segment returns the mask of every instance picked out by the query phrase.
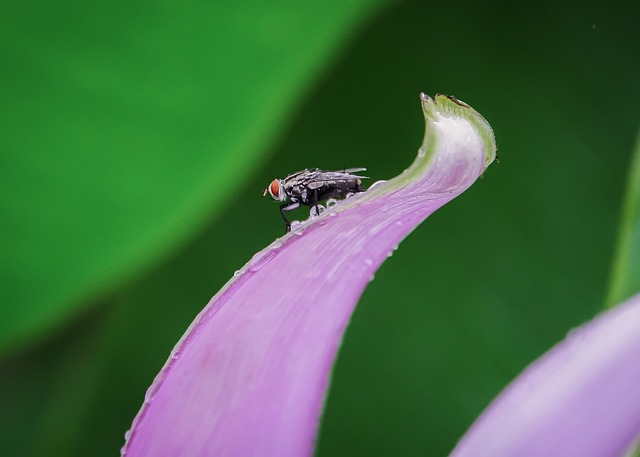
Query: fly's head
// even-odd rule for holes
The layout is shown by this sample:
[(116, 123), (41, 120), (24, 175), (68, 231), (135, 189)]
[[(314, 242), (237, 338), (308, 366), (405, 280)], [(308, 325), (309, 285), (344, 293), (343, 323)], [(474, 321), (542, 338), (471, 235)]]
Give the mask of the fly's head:
[(284, 201), (287, 197), (285, 192), (284, 185), (282, 180), (274, 179), (267, 188), (263, 191), (263, 196), (267, 196), (267, 192), (271, 197), (271, 198), (277, 201)]

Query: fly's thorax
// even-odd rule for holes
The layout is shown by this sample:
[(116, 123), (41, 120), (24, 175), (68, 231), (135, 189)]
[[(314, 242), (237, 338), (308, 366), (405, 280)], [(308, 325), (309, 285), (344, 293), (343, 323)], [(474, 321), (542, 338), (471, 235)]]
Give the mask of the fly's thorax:
[(308, 191), (306, 187), (307, 186), (298, 186), (294, 188), (293, 188), (291, 192), (291, 195), (295, 197), (299, 200), (303, 202), (307, 202), (308, 200)]

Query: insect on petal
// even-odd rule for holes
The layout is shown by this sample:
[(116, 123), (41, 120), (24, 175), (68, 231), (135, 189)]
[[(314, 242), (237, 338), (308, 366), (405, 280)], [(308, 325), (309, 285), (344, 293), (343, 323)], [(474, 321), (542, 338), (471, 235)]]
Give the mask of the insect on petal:
[[(316, 218), (306, 221), (259, 253), (213, 297), (188, 330), (146, 394), (146, 401), (135, 419), (122, 452), (128, 456), (188, 455), (194, 457), (260, 455), (288, 457), (311, 456), (333, 362), (345, 328), (359, 298), (375, 271), (404, 237), (428, 216), (471, 186), (495, 158), (495, 141), (489, 124), (470, 107), (445, 96), (430, 97), (422, 95), (422, 104), (426, 122), (424, 143), (415, 161), (405, 173), (335, 205)], [(275, 196), (281, 188), (275, 180), (269, 188)]]

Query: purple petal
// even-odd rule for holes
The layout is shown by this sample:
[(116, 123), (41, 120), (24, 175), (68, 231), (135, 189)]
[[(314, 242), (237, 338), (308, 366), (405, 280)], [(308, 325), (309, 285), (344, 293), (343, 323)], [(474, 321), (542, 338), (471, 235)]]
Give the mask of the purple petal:
[(319, 421), (334, 359), (344, 331), (357, 301), (376, 270), (404, 237), (433, 212), (468, 188), (482, 173), (495, 157), (495, 144), (491, 128), (477, 112), (452, 97), (436, 96), (434, 100), (423, 94), (422, 103), (426, 121), (425, 141), (414, 164), (401, 175), (336, 205), (320, 216), (294, 227), (293, 232), (277, 240), (254, 257), (210, 302), (192, 324), (147, 392), (144, 404), (134, 421), (122, 453), (131, 456), (299, 456), (312, 455)]
[(478, 419), (450, 455), (455, 457), (510, 456), (526, 457), (551, 456), (582, 457), (623, 456), (640, 432), (640, 295), (636, 295), (626, 303), (597, 317), (592, 321), (569, 334), (564, 340), (527, 368), (513, 383), (508, 386)]

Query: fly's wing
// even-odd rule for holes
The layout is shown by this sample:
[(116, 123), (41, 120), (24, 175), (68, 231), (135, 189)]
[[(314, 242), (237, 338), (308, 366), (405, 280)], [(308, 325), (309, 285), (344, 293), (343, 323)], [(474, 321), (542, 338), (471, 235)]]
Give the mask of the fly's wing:
[(349, 168), (347, 169), (335, 171), (338, 173), (342, 173), (351, 174), (368, 170), (365, 168)]
[(298, 171), (289, 175), (283, 179), (283, 182), (285, 189), (291, 189), (295, 187), (304, 186), (307, 181), (308, 181), (310, 176), (314, 176), (318, 170), (316, 167), (311, 169), (306, 169)]
[(313, 174), (309, 173), (308, 175), (311, 179), (318, 180), (328, 181), (339, 180), (351, 180), (355, 178), (366, 179), (370, 177), (353, 174), (362, 171), (366, 171), (366, 168), (351, 168), (343, 170), (335, 171), (326, 171), (315, 169), (313, 170)]
[(285, 182), (295, 182), (299, 180), (303, 180), (306, 179), (306, 175), (313, 174), (320, 170), (316, 169), (318, 168), (313, 168), (309, 169), (304, 169), (293, 173), (289, 175), (285, 178), (284, 179)]
[(359, 168), (357, 169), (350, 169), (343, 171), (326, 171), (318, 170), (312, 173), (308, 173), (305, 177), (304, 185), (310, 189), (316, 189), (322, 187), (325, 183), (336, 182), (345, 182), (354, 181), (358, 179), (366, 179), (369, 177), (351, 174), (351, 171), (364, 171), (364, 168)]

